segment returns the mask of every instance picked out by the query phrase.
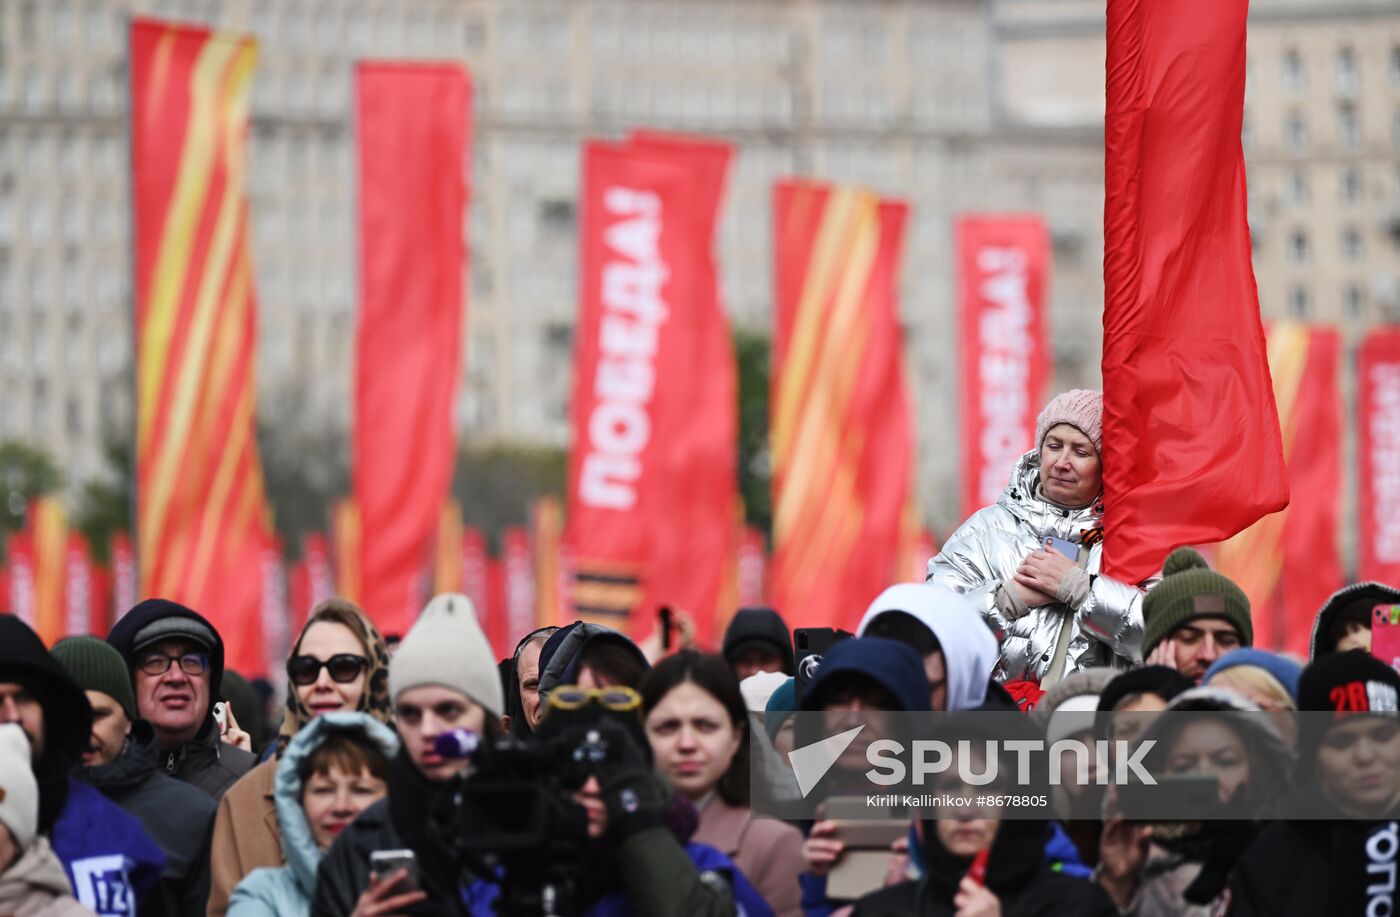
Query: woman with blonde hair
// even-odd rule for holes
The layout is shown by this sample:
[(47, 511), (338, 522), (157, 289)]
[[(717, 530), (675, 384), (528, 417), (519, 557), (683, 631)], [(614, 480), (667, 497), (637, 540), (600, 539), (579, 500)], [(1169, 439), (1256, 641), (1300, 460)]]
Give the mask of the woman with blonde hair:
[(212, 841), (209, 917), (221, 917), (227, 912), (229, 896), (239, 882), (256, 868), (282, 866), (285, 862), (275, 800), (275, 785), (278, 761), (293, 736), (314, 719), (328, 713), (362, 712), (387, 725), (392, 721), (388, 690), (388, 652), (380, 632), (357, 605), (341, 598), (331, 598), (314, 608), (291, 650), (286, 667), (288, 682), (286, 711), (277, 741), (277, 755), (255, 767), (226, 792), (217, 812)]

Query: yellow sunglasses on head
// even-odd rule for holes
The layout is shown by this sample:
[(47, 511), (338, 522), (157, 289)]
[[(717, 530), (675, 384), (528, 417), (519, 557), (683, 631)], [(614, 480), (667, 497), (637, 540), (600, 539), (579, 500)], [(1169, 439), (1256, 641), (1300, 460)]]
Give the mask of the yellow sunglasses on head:
[(583, 688), (576, 685), (561, 685), (550, 691), (547, 701), (548, 708), (570, 711), (581, 709), (591, 703), (596, 703), (606, 709), (615, 712), (631, 712), (640, 710), (642, 703), (640, 695), (634, 689), (624, 686), (600, 688)]

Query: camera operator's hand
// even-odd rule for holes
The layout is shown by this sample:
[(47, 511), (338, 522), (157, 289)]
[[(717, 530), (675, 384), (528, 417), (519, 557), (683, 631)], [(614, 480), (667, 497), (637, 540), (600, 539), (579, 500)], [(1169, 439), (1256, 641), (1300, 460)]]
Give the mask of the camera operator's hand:
[(598, 769), (596, 776), (607, 812), (609, 830), (621, 840), (639, 831), (660, 824), (664, 802), (647, 756), (625, 728), (615, 723), (603, 722), (596, 725), (599, 735), (609, 746), (608, 762)]

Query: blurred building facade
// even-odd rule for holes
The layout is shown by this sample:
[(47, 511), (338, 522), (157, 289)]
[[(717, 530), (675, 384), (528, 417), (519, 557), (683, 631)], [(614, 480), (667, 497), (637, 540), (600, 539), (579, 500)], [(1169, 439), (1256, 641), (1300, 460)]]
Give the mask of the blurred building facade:
[[(260, 413), (267, 423), (343, 431), (350, 424), (356, 283), (352, 65), (359, 58), (437, 58), (466, 62), (477, 87), (468, 235), (470, 288), (458, 421), (463, 439), (565, 443), (572, 346), (579, 143), (643, 126), (727, 136), (738, 152), (725, 209), (721, 245), (724, 292), (735, 325), (765, 332), (771, 325), (771, 183), (792, 173), (864, 184), (913, 204), (901, 283), (911, 385), (917, 410), (919, 492), (927, 521), (945, 530), (955, 523), (957, 474), (952, 225), (960, 211), (1041, 211), (1053, 235), (1051, 312), (1056, 388), (1098, 384), (1102, 246), (1103, 0), (108, 0), (5, 0), (0, 11), (0, 438), (33, 441), (59, 456), (74, 481), (100, 472), (103, 440), (131, 430), (130, 188), (126, 132), (126, 22), (130, 15), (153, 15), (252, 32), (262, 43), (253, 102), (250, 187), (261, 324)], [(1369, 325), (1400, 320), (1400, 9), (1394, 0), (1253, 0), (1246, 125), (1257, 272), (1264, 315), (1339, 323), (1351, 347)]]

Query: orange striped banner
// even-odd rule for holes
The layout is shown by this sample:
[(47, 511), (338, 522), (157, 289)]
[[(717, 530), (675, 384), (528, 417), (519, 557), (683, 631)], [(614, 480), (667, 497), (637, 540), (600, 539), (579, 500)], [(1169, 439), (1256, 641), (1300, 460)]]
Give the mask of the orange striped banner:
[(251, 673), (263, 670), (261, 551), (271, 531), (255, 437), (255, 390), (256, 306), (248, 230), (246, 147), (250, 86), (257, 57), (256, 42), (245, 36), (140, 19), (131, 25), (132, 154), (136, 237), (137, 544), (140, 593), (177, 600), (201, 612), (217, 626), (226, 643), (228, 666)]
[(1286, 649), (1306, 655), (1313, 617), (1325, 598), (1342, 585), (1342, 576), (1338, 544), (1341, 483), (1341, 398), (1338, 376), (1340, 340), (1337, 330), (1280, 322), (1267, 329), (1267, 353), (1288, 472), (1291, 501), (1289, 508), (1265, 517), (1230, 540), (1220, 544), (1216, 556), (1217, 569), (1237, 583), (1250, 597), (1255, 646), (1268, 649)]
[(337, 502), (332, 509), (332, 530), (336, 593), (358, 604), (361, 594), (361, 572), (360, 557), (361, 525), (358, 505), (353, 498), (346, 498)]
[(41, 497), (31, 502), (29, 511), (34, 553), (34, 628), (45, 644), (51, 646), (66, 634), (65, 591), (68, 536), (68, 515), (61, 501), (55, 497)]
[(867, 603), (893, 579), (912, 467), (912, 441), (897, 304), (897, 271), (907, 207), (860, 189), (789, 181), (775, 188), (777, 311), (770, 429), (774, 471), (774, 547), (772, 600), (793, 626), (838, 626), (853, 630)]

